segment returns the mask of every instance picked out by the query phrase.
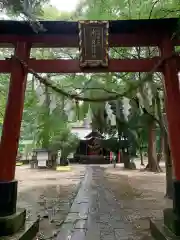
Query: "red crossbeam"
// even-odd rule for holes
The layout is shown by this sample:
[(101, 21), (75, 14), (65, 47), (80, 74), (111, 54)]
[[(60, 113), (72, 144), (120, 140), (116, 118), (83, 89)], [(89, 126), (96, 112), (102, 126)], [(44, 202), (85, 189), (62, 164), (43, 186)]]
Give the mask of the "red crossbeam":
[[(16, 44), (18, 42), (25, 42), (29, 43), (34, 47), (47, 47), (51, 48), (56, 47), (64, 47), (74, 48), (74, 47), (78, 48), (79, 46), (79, 42), (78, 35), (45, 35), (29, 36), (7, 35), (1, 35), (0, 40), (0, 47), (9, 47)], [(157, 46), (161, 43), (163, 36), (154, 35), (150, 33), (148, 34), (118, 34), (110, 35), (109, 38), (109, 46), (112, 47), (117, 47), (148, 46)]]
[[(29, 67), (30, 68), (39, 73), (77, 73), (84, 72), (88, 73), (95, 72), (147, 72), (151, 71), (154, 66), (160, 61), (160, 58), (156, 57), (158, 58), (149, 59), (145, 59), (137, 60), (138, 59), (120, 60), (114, 59), (109, 61), (109, 67), (107, 68), (99, 68), (81, 69), (79, 66), (79, 60), (40, 60), (30, 59), (28, 63)], [(11, 65), (12, 61), (10, 60), (0, 60), (0, 73), (9, 73), (11, 70)], [(159, 67), (156, 71), (161, 72), (162, 71), (161, 67)]]

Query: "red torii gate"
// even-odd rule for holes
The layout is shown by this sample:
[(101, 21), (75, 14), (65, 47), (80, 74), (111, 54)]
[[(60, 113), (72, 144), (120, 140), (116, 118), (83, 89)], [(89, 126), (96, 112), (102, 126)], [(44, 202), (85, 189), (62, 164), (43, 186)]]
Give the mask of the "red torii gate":
[[(79, 64), (79, 60), (38, 60), (29, 58), (31, 48), (37, 47), (50, 48), (72, 48), (79, 47), (79, 31), (77, 22), (47, 21), (40, 22), (47, 31), (39, 34), (34, 33), (32, 29), (27, 22), (9, 21), (0, 21), (0, 47), (14, 47), (14, 55), (27, 63), (30, 68), (39, 73), (68, 73), (91, 72), (150, 72), (156, 66), (155, 71), (163, 73), (164, 79), (169, 137), (176, 179), (174, 183), (175, 190), (173, 211), (180, 223), (180, 162), (179, 158), (180, 154), (179, 138), (180, 132), (180, 116), (179, 107), (180, 99), (178, 75), (178, 70), (180, 70), (180, 57), (174, 55), (174, 47), (180, 45), (180, 41), (175, 38), (172, 40), (171, 36), (177, 29), (178, 23), (178, 19), (156, 19), (152, 20), (109, 21), (109, 47), (118, 47), (157, 46), (160, 51), (160, 56), (148, 59), (110, 59), (107, 68), (81, 68)], [(16, 211), (17, 185), (17, 181), (14, 180), (15, 174), (16, 156), (17, 154), (25, 91), (26, 87), (27, 69), (24, 69), (17, 59), (13, 58), (12, 59), (0, 60), (0, 73), (11, 73), (9, 92), (4, 120), (0, 148), (0, 193), (2, 197), (0, 199), (0, 217), (14, 214)], [(174, 231), (176, 235), (180, 235), (178, 228), (174, 223)]]

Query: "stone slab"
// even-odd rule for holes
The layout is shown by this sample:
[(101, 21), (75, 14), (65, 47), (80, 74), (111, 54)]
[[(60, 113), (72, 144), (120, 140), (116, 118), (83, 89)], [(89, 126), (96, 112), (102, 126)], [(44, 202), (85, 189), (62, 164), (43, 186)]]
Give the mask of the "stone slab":
[(164, 217), (164, 223), (170, 230), (171, 231), (177, 236), (180, 236), (180, 218), (174, 213), (173, 209), (167, 208), (169, 209), (164, 209), (163, 213)]
[(75, 223), (74, 228), (77, 229), (87, 229), (87, 220), (79, 220)]
[(65, 221), (65, 223), (70, 222), (74, 223), (78, 220), (87, 220), (87, 215), (82, 214), (77, 212), (78, 213), (69, 213)]
[(26, 221), (24, 227), (19, 230), (18, 232), (10, 236), (5, 236), (0, 237), (0, 240), (33, 240), (37, 233), (38, 233), (39, 227), (39, 220), (35, 220), (37, 221)]
[(57, 240), (67, 240), (71, 239), (72, 231), (71, 227), (70, 229), (66, 228), (62, 228), (60, 232), (57, 237)]
[(74, 240), (85, 240), (86, 236), (86, 234), (85, 230), (81, 229), (75, 229), (72, 233), (71, 238), (69, 239)]
[(150, 229), (152, 237), (156, 240), (180, 240), (180, 237), (175, 236), (164, 224), (164, 221), (162, 220), (150, 220)]
[(3, 236), (7, 236), (16, 233), (22, 226), (23, 228), (26, 218), (26, 210), (24, 209), (17, 209), (16, 213), (12, 215), (4, 217), (0, 217), (0, 237)]

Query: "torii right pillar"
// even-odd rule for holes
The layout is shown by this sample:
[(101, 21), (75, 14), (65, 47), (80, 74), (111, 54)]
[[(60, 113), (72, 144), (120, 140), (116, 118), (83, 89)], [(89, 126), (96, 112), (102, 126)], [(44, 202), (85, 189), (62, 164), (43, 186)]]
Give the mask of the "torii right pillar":
[(174, 187), (173, 208), (165, 209), (164, 212), (164, 218), (163, 222), (150, 221), (151, 233), (155, 239), (180, 239), (180, 88), (178, 74), (178, 63), (176, 57), (172, 57), (174, 52), (174, 47), (170, 38), (168, 37), (164, 39), (160, 47), (161, 56), (166, 59), (163, 64), (164, 84), (164, 89), (166, 112), (167, 116), (168, 128), (168, 132), (171, 154), (173, 162), (174, 172), (175, 178), (173, 183)]

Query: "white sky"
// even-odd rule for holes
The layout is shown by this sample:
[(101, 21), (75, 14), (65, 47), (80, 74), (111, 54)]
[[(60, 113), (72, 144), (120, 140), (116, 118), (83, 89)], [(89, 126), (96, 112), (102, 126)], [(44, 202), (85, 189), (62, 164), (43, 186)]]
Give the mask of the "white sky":
[(74, 10), (79, 1), (80, 0), (51, 0), (50, 3), (58, 8), (59, 10), (64, 11), (69, 11), (69, 12)]

